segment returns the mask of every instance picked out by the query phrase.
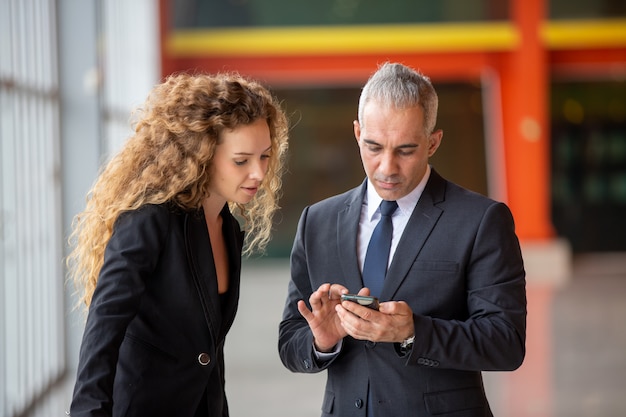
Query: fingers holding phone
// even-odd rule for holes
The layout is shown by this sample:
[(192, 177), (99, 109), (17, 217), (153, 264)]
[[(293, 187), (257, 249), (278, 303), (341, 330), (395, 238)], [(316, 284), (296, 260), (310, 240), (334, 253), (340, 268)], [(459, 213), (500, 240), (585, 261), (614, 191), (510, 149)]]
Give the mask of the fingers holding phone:
[(405, 339), (407, 334), (414, 334), (412, 310), (406, 303), (393, 301), (382, 303), (376, 298), (359, 294), (343, 294), (342, 299), (342, 304), (336, 308), (341, 324), (348, 334), (356, 339), (378, 342), (394, 342)]
[[(350, 334), (350, 329), (360, 328), (361, 330), (366, 331), (366, 324), (373, 320), (375, 315), (379, 308), (379, 301), (376, 297), (360, 294), (343, 294), (341, 297), (341, 304), (336, 307), (337, 314), (342, 322), (342, 324), (348, 331)], [(366, 323), (362, 323), (359, 321), (365, 321)]]
[(354, 302), (358, 304), (374, 310), (379, 310), (379, 300), (375, 297), (363, 295), (353, 294), (342, 294), (341, 297), (342, 302), (347, 301)]

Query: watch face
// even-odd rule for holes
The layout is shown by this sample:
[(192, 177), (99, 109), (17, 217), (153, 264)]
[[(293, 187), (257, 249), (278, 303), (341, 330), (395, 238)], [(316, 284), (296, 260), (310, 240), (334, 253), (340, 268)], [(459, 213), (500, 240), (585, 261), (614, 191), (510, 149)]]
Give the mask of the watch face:
[(409, 338), (404, 340), (401, 344), (401, 346), (403, 349), (408, 348), (412, 346), (415, 338), (415, 336), (413, 336)]

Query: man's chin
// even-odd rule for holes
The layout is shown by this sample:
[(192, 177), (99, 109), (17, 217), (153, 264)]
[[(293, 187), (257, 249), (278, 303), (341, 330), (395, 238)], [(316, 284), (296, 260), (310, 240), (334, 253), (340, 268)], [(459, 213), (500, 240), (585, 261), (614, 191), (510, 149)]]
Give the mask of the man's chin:
[(385, 200), (391, 201), (396, 200), (404, 196), (402, 190), (399, 186), (393, 187), (383, 187), (377, 186), (376, 190), (379, 196)]

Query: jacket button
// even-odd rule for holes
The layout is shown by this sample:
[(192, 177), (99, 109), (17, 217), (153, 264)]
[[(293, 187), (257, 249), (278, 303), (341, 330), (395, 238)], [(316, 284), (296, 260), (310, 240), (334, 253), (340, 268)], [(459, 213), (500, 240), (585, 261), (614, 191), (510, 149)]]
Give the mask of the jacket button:
[(198, 362), (203, 366), (205, 366), (209, 364), (210, 362), (210, 357), (208, 353), (200, 353), (198, 357)]
[(356, 399), (355, 402), (355, 406), (358, 410), (359, 409), (363, 407), (363, 400), (361, 399)]

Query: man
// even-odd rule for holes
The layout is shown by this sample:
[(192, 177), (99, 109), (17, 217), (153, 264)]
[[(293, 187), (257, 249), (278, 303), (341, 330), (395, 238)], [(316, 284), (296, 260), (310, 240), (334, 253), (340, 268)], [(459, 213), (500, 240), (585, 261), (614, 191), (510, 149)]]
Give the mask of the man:
[[(284, 365), (293, 372), (313, 373), (327, 370), (328, 376), (321, 416), (353, 416), (386, 417), (445, 415), (468, 416), (492, 416), (484, 391), (481, 371), (513, 370), (521, 366), (525, 353), (526, 301), (524, 268), (512, 216), (507, 206), (448, 182), (429, 166), (429, 160), (441, 143), (443, 132), (435, 129), (438, 98), (428, 78), (403, 65), (386, 63), (370, 78), (362, 91), (354, 131), (367, 179), (358, 187), (303, 209), (291, 256), (291, 279), (279, 334), (279, 354)], [(376, 227), (381, 217), (380, 202), (398, 207), (389, 215), (392, 224), (391, 247), (379, 248)], [(378, 311), (350, 301), (341, 301), (341, 294), (356, 293), (367, 296), (375, 286), (380, 303)], [(374, 256), (389, 251), (379, 282), (370, 276)]]

